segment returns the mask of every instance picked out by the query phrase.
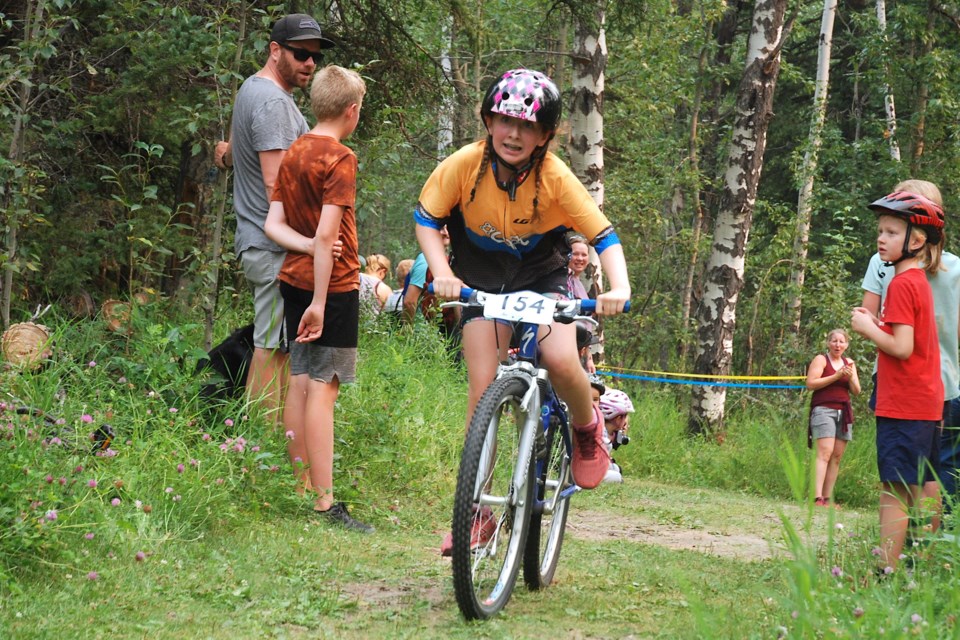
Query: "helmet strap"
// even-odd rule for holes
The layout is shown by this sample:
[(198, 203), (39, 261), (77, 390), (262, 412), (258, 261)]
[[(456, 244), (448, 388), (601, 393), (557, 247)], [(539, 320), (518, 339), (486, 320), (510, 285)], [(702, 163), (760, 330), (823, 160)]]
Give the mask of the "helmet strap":
[[(526, 179), (529, 175), (535, 163), (539, 158), (534, 154), (523, 166), (517, 167), (505, 161), (499, 157), (492, 145), (492, 137), (488, 137), (488, 143), (491, 155), (491, 167), (493, 175), (498, 187), (507, 192), (511, 202), (516, 200), (516, 190)], [(511, 172), (510, 178), (506, 181), (500, 181), (498, 174), (498, 165), (501, 165)]]

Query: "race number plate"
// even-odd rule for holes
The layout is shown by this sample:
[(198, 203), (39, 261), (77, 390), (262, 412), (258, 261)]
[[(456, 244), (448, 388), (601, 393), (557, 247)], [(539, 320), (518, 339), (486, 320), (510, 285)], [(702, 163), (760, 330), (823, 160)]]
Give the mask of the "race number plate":
[(507, 294), (498, 294), (488, 295), (484, 304), (484, 318), (527, 322), (542, 325), (548, 325), (552, 323), (557, 304), (555, 300), (551, 299), (530, 291), (523, 291)]

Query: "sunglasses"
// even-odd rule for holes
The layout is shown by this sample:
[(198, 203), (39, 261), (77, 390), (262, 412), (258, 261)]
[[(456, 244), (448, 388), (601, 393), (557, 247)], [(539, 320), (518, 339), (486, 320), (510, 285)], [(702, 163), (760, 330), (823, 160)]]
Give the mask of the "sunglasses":
[(312, 52), (308, 50), (287, 45), (287, 44), (278, 42), (278, 45), (292, 53), (296, 61), (305, 62), (309, 59), (312, 59), (315, 64), (318, 65), (323, 61), (323, 54), (320, 52)]

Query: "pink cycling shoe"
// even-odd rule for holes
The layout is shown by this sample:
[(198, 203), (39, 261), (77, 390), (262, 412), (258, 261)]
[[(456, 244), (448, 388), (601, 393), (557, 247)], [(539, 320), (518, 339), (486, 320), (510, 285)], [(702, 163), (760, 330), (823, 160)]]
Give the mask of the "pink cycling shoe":
[[(471, 551), (485, 545), (489, 542), (496, 530), (496, 520), (492, 512), (488, 506), (482, 506), (479, 511), (479, 515), (475, 515), (471, 531)], [(452, 533), (447, 533), (442, 542), (440, 548), (441, 556), (448, 557), (452, 555)]]
[(603, 442), (604, 423), (602, 415), (598, 408), (594, 405), (594, 421), (584, 427), (573, 425), (574, 443), (571, 469), (576, 483), (580, 487), (584, 489), (591, 489), (601, 484), (610, 466), (610, 456)]

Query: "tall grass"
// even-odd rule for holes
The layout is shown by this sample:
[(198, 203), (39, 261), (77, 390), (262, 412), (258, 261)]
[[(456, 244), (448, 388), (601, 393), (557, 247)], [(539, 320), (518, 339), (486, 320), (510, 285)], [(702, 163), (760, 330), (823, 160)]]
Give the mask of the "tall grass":
[[(731, 395), (727, 400), (733, 409), (728, 412), (726, 436), (720, 445), (715, 438), (689, 437), (686, 432), (687, 416), (684, 398), (677, 398), (671, 390), (647, 383), (618, 386), (628, 392), (635, 406), (630, 422), (631, 444), (615, 452), (616, 460), (626, 465), (628, 473), (665, 482), (738, 491), (787, 500), (792, 498), (790, 482), (781, 465), (780, 453), (785, 446), (807, 453), (800, 457), (805, 477), (811, 476), (813, 457), (807, 446), (807, 394), (770, 390), (768, 395), (745, 403), (746, 396)], [(874, 432), (873, 416), (868, 411), (860, 410), (854, 430), (854, 439), (845, 450), (835, 494), (838, 501), (848, 506), (861, 508), (873, 505), (876, 501)], [(617, 386), (617, 380), (607, 380)]]
[[(135, 309), (126, 334), (111, 333), (103, 323), (47, 320), (54, 328), (54, 357), (40, 370), (6, 368), (0, 374), (0, 583), (14, 590), (23, 580), (42, 579), (48, 569), (68, 567), (93, 575), (103, 569), (97, 559), (122, 550), (149, 553), (151, 545), (186, 540), (242, 526), (250, 519), (306, 510), (308, 503), (296, 493), (282, 429), (273, 428), (254, 403), (241, 399), (205, 403), (198, 395), (202, 380), (194, 375), (203, 327), (168, 320), (175, 312), (155, 306)], [(437, 496), (450, 496), (463, 431), (465, 394), (463, 370), (451, 361), (437, 332), (426, 325), (404, 330), (376, 322), (365, 327), (360, 350), (359, 384), (343, 386), (336, 412), (335, 480), (338, 497), (385, 517), (402, 501), (437, 502)], [(95, 451), (92, 435), (107, 424), (116, 435), (109, 448)]]
[[(175, 320), (178, 312), (156, 306), (134, 310), (128, 335), (111, 334), (102, 323), (48, 320), (55, 333), (54, 358), (39, 371), (2, 370), (0, 378), (0, 594), (46, 589), (67, 574), (94, 581), (109, 573), (129, 583), (139, 564), (166, 545), (177, 545), (211, 536), (236, 535), (309, 510), (309, 501), (297, 495), (281, 429), (274, 429), (255, 405), (242, 399), (207, 404), (198, 397), (201, 381), (193, 375), (203, 327)], [(763, 606), (780, 622), (781, 633), (797, 637), (960, 636), (955, 616), (960, 607), (960, 546), (951, 535), (937, 535), (910, 549), (900, 571), (878, 579), (875, 573), (876, 526), (845, 525), (844, 511), (835, 512), (825, 541), (814, 536), (811, 482), (813, 456), (806, 446), (806, 395), (776, 391), (765, 397), (732, 396), (725, 442), (687, 437), (685, 401), (666, 388), (624, 385), (637, 408), (631, 419), (631, 443), (614, 453), (626, 476), (768, 497), (803, 508), (802, 522), (782, 517), (784, 543), (790, 554), (786, 584), (774, 594), (763, 594)], [(365, 519), (393, 524), (430, 538), (448, 515), (463, 434), (466, 376), (432, 326), (396, 327), (385, 320), (363, 325), (357, 384), (343, 387), (336, 411), (335, 491)], [(872, 419), (862, 409), (842, 465), (836, 495), (846, 508), (875, 509), (876, 499)], [(324, 591), (302, 606), (303, 620), (312, 622), (344, 605)], [(94, 454), (90, 434), (107, 423), (117, 435), (109, 447)], [(196, 584), (191, 589), (212, 595), (214, 587)], [(245, 598), (242, 582), (231, 592)]]

